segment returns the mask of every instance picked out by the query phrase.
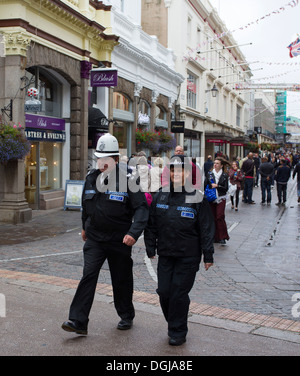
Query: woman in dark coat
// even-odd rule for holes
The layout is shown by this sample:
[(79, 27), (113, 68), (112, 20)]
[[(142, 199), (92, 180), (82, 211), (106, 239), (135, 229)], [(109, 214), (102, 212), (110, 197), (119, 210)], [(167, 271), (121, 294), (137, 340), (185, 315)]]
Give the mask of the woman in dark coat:
[(227, 193), (229, 186), (228, 181), (229, 179), (228, 174), (224, 172), (225, 167), (230, 164), (225, 159), (217, 157), (214, 162), (214, 168), (207, 174), (205, 184), (205, 188), (209, 184), (210, 188), (216, 188), (217, 194), (217, 199), (213, 202), (209, 203), (215, 220), (215, 243), (219, 243), (224, 246), (229, 239), (230, 239), (228, 234), (226, 221), (225, 220), (225, 211), (226, 205)]

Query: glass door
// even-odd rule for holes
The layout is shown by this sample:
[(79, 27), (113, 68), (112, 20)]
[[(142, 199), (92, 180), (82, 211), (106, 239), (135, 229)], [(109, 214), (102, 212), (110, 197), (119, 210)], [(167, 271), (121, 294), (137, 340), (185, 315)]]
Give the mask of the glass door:
[(39, 143), (34, 141), (31, 145), (31, 149), (29, 154), (25, 160), (25, 197), (31, 209), (38, 209), (39, 207), (38, 203), (39, 203), (39, 174)]

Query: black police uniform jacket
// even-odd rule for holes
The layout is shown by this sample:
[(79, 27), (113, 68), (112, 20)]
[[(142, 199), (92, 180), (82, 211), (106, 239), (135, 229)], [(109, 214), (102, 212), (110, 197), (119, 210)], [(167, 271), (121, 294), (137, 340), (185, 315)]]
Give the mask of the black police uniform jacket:
[(144, 233), (144, 238), (148, 257), (153, 257), (156, 253), (156, 249), (159, 256), (187, 257), (198, 257), (204, 255), (204, 263), (213, 263), (214, 246), (213, 246), (215, 230), (214, 219), (209, 204), (204, 197), (203, 202), (193, 203), (189, 203), (199, 191), (195, 191), (191, 193), (184, 192), (174, 192), (171, 187), (171, 192), (164, 192), (161, 190), (155, 195), (151, 205), (149, 221)]
[[(130, 176), (117, 165), (116, 167), (115, 182), (110, 182), (108, 177), (106, 183), (108, 183), (104, 190), (98, 191), (97, 186), (99, 187), (99, 180), (97, 181), (101, 174), (100, 170), (93, 170), (87, 175), (82, 197), (82, 226), (86, 233), (87, 238), (97, 241), (104, 242), (122, 242), (125, 235), (127, 234), (137, 240), (142, 233), (147, 223), (149, 215), (149, 208), (144, 193), (139, 190), (132, 193), (128, 184)], [(122, 185), (125, 181), (126, 186)]]

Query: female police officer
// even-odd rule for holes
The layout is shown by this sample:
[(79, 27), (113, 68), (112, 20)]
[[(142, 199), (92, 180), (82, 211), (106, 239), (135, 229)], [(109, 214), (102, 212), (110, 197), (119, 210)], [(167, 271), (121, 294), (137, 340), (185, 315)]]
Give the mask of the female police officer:
[(151, 207), (149, 221), (144, 233), (146, 251), (149, 258), (153, 258), (157, 252), (159, 256), (158, 265), (158, 293), (162, 310), (168, 325), (169, 345), (178, 346), (186, 342), (187, 329), (187, 320), (190, 300), (188, 295), (193, 286), (196, 274), (199, 269), (202, 253), (204, 257), (205, 269), (208, 270), (213, 264), (214, 220), (208, 203), (199, 191), (187, 189), (186, 183), (191, 172), (189, 159), (181, 155), (172, 157), (170, 165), (170, 177), (171, 183), (168, 192), (164, 187), (155, 195)]
[(111, 275), (115, 307), (121, 320), (116, 328), (123, 330), (130, 329), (135, 314), (132, 301), (133, 291), (133, 282), (131, 249), (143, 231), (148, 221), (149, 211), (145, 194), (131, 183), (131, 188), (137, 189), (129, 189), (130, 183), (128, 175), (118, 165), (119, 147), (117, 139), (109, 133), (99, 139), (95, 155), (98, 159), (98, 169), (93, 171), (87, 176), (83, 192), (82, 237), (85, 242), (84, 249), (84, 265), (83, 276), (80, 282), (70, 308), (69, 321), (63, 322), (62, 329), (79, 334), (87, 334), (88, 317), (93, 301), (99, 273), (103, 263), (107, 259)]

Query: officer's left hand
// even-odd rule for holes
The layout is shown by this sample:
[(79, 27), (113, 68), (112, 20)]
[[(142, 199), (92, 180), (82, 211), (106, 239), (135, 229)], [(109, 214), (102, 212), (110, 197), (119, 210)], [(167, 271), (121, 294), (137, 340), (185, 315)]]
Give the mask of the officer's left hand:
[(133, 246), (136, 242), (136, 241), (133, 237), (129, 235), (125, 235), (125, 237), (123, 239), (123, 243), (127, 245), (128, 246)]

